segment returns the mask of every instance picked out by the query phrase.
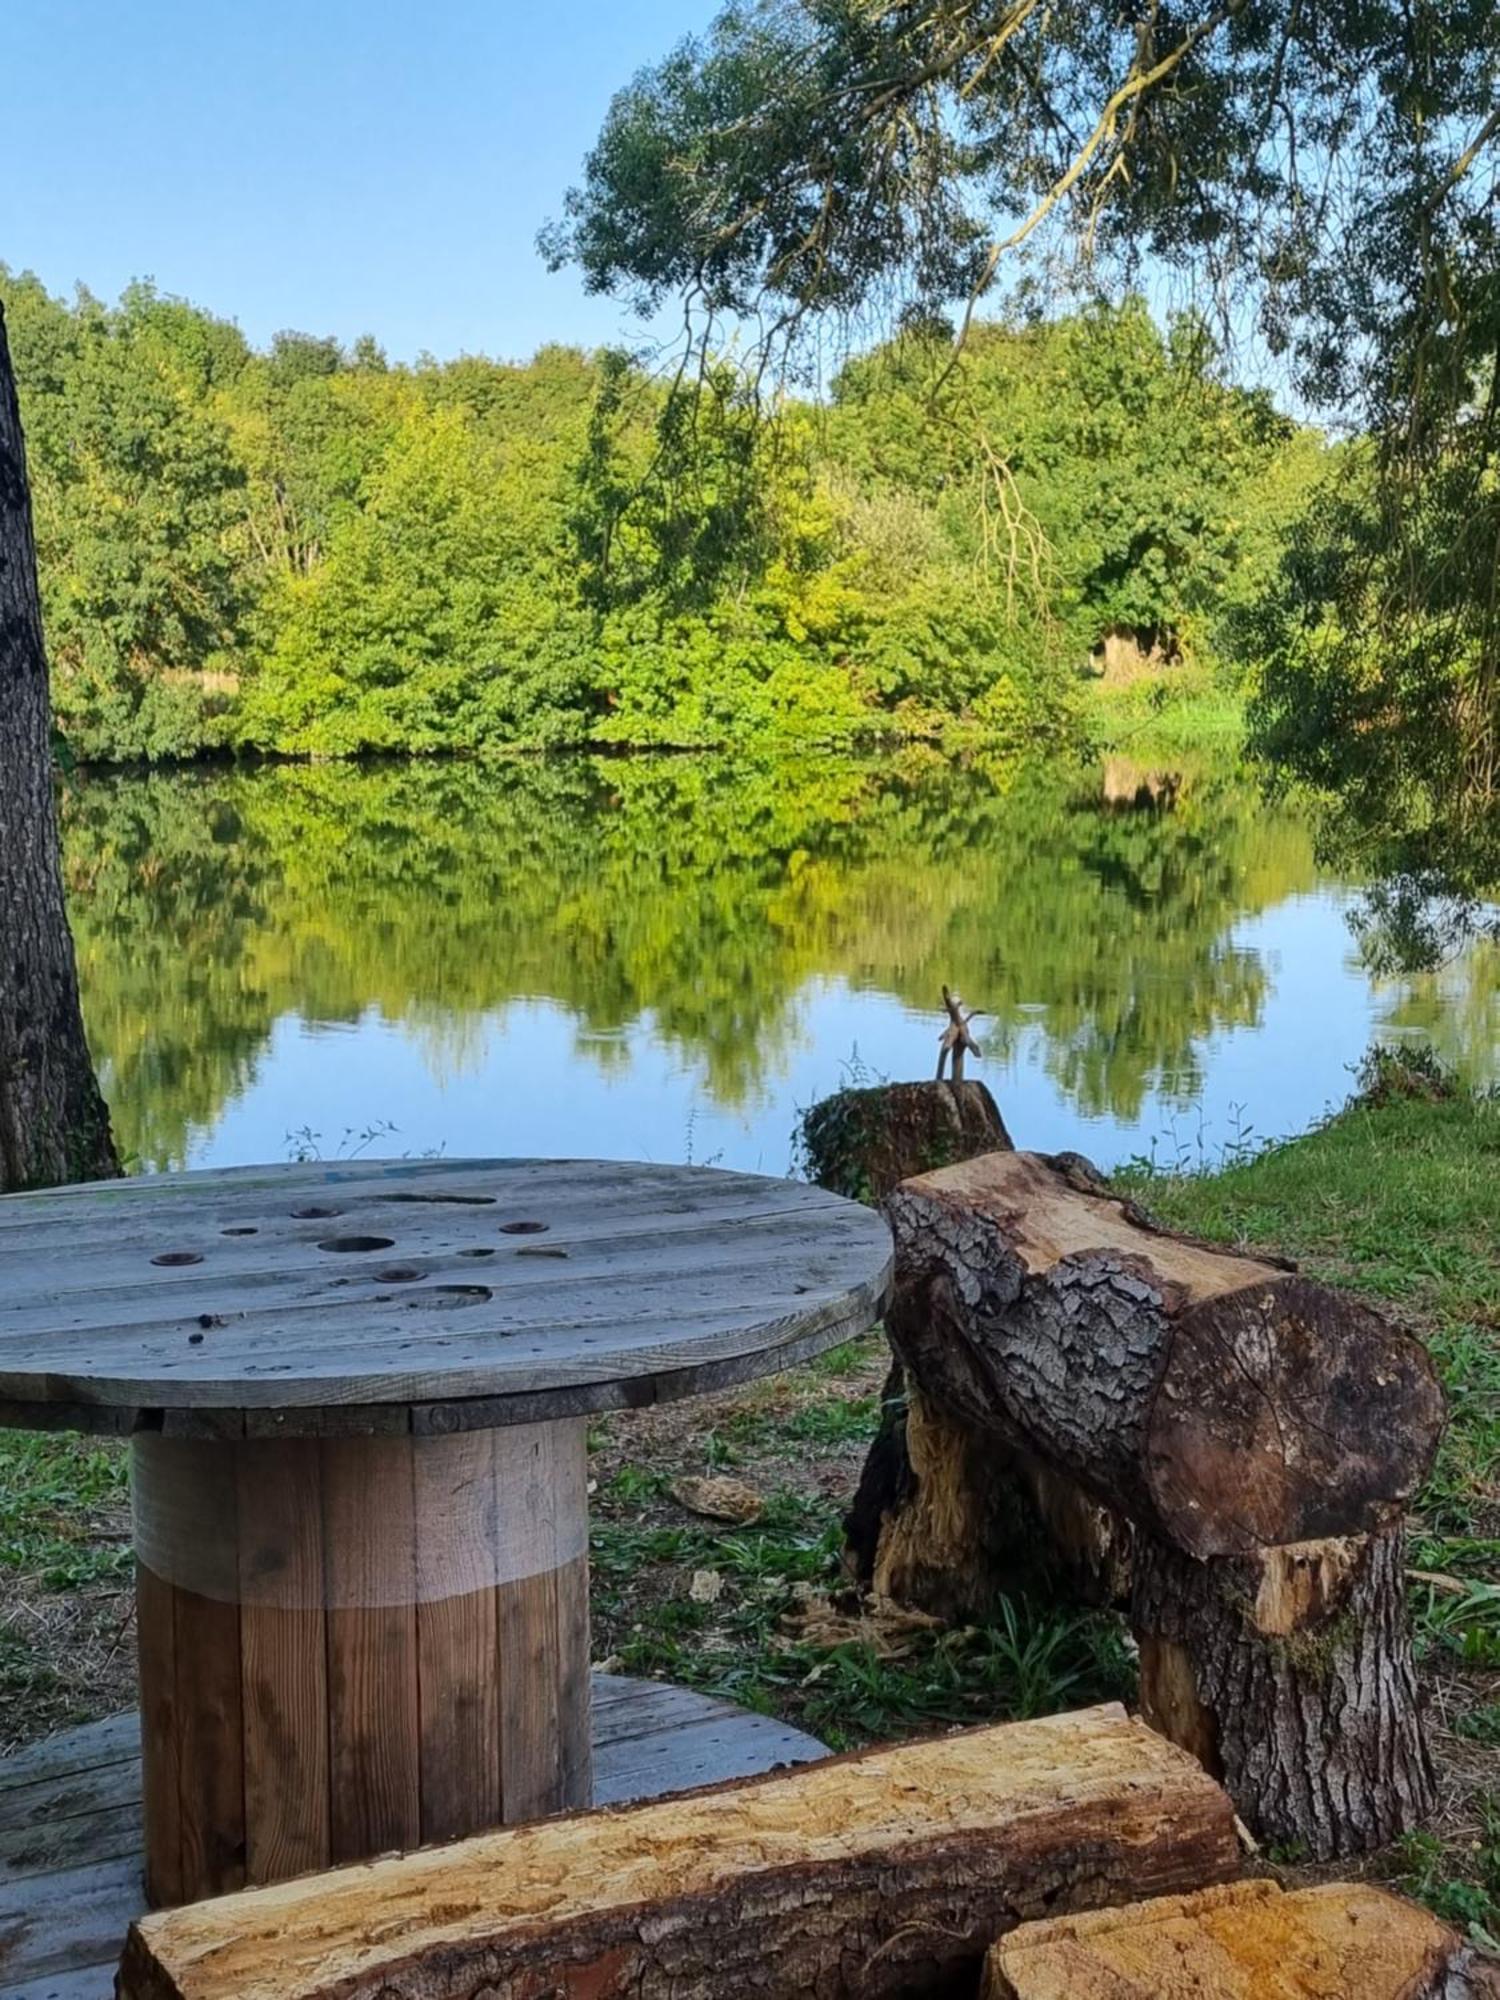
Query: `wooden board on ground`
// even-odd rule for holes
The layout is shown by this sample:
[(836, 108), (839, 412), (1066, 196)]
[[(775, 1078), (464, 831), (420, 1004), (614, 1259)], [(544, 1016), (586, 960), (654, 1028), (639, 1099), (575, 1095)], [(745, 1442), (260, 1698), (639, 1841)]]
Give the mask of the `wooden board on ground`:
[(1286, 1894), (1271, 1881), (1253, 1881), (1077, 1916), (1051, 1918), (1023, 1926), (995, 1946), (987, 1958), (982, 2000), (1495, 2000), (1500, 1994), (1500, 1968), (1480, 1957), (1426, 1910), (1371, 1885), (1334, 1883)]
[(1231, 1877), (1241, 1862), (1229, 1801), (1191, 1759), (1113, 1706), (825, 1761), (795, 1772), (631, 1808), (560, 1818), (143, 1919), (133, 1927), (121, 1975), (121, 2000), (513, 2000), (560, 1992), (598, 2000), (670, 1990), (676, 2000), (744, 2000), (755, 1993), (875, 1996), (970, 1989), (986, 1946), (997, 1934), (1042, 1909), (1074, 1908)]
[[(138, 1715), (126, 1714), (64, 1733), (0, 1760), (0, 2000), (112, 2000), (116, 1966), (129, 1924), (143, 1909), (140, 1732)], [(827, 1755), (818, 1741), (776, 1720), (670, 1685), (597, 1673), (593, 1678), (593, 1749), (596, 1799), (610, 1805), (772, 1770)]]

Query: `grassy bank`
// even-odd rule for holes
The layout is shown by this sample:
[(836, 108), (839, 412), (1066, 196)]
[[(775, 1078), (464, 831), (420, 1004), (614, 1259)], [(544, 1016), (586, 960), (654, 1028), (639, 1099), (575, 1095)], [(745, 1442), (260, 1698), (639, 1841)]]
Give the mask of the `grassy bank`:
[(1181, 668), (1159, 677), (1145, 677), (1127, 685), (1087, 684), (1080, 702), (1081, 719), (1091, 748), (1104, 755), (1125, 755), (1135, 759), (1169, 759), (1185, 755), (1215, 756), (1232, 761), (1245, 752), (1246, 714), (1243, 698), (1218, 683), (1209, 671)]
[[(595, 1659), (618, 1671), (668, 1677), (789, 1718), (838, 1747), (1132, 1695), (1133, 1670), (1118, 1622), (1106, 1615), (1038, 1612), (1018, 1601), (994, 1628), (951, 1632), (863, 1605), (842, 1584), (839, 1522), (877, 1419), (885, 1349), (874, 1337), (827, 1355), (818, 1365), (732, 1395), (601, 1420), (592, 1434)], [(1448, 1383), (1453, 1416), (1439, 1462), (1416, 1513), (1411, 1556), (1415, 1629), (1443, 1790), (1434, 1825), (1371, 1864), (1460, 1924), (1500, 1933), (1500, 1379), (1500, 1103), (1437, 1092), (1427, 1079), (1385, 1066), (1372, 1093), (1320, 1130), (1213, 1176), (1135, 1176), (1136, 1191), (1164, 1221), (1206, 1236), (1295, 1253), (1311, 1273), (1370, 1295), (1427, 1339)], [(0, 1686), (8, 1743), (130, 1704), (133, 1698), (125, 1491), (119, 1451), (65, 1440), (0, 1436)], [(706, 1515), (701, 1479), (736, 1481), (738, 1521)]]

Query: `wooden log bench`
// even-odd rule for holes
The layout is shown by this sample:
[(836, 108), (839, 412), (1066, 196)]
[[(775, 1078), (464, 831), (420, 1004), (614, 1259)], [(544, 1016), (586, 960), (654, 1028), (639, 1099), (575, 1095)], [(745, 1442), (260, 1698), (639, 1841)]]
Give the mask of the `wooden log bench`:
[(619, 2000), (669, 1992), (675, 2000), (752, 2000), (753, 1995), (860, 1996), (973, 1992), (988, 1944), (1025, 1919), (1230, 1879), (1240, 1868), (1240, 1846), (1229, 1801), (1194, 1760), (1114, 1706), (861, 1753), (646, 1805), (561, 1817), (142, 1918), (131, 1930), (118, 1986), (119, 2000)]
[(1434, 1796), (1406, 1628), (1403, 1513), (1429, 1468), (1443, 1424), (1443, 1398), (1424, 1348), (1362, 1303), (1279, 1265), (1159, 1232), (1076, 1157), (997, 1151), (905, 1180), (882, 1200), (896, 1240), (897, 1290), (885, 1324), (906, 1388), (903, 1449), (872, 1456), (854, 1513), (855, 1559), (878, 1590), (945, 1617), (984, 1618), (1003, 1594), (1032, 1589), (1126, 1606), (1140, 1651), (1142, 1712), (1222, 1779), (1252, 1830), (1325, 1859), (1375, 1848), (1420, 1822)]
[(1500, 1970), (1424, 1909), (1369, 1884), (1331, 1883), (1286, 1894), (1271, 1881), (1251, 1881), (1080, 1915), (1051, 1918), (1023, 1925), (993, 1948), (987, 1958), (981, 2000), (1500, 2000)]

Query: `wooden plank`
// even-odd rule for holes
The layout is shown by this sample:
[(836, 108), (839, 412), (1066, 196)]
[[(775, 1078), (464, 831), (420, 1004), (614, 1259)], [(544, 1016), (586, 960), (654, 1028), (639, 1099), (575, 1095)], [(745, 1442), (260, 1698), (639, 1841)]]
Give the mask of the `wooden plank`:
[(298, 1203), (338, 1207), (336, 1219), (405, 1204), (415, 1224), (429, 1196), (434, 1208), (446, 1207), (445, 1197), (495, 1210), (494, 1224), (541, 1216), (554, 1225), (588, 1213), (605, 1222), (644, 1210), (689, 1215), (746, 1200), (786, 1204), (830, 1199), (822, 1189), (733, 1170), (690, 1168), (669, 1163), (548, 1160), (354, 1162), (342, 1173), (328, 1163), (299, 1163), (161, 1174), (0, 1197), (0, 1236), (10, 1248), (51, 1235), (89, 1253), (103, 1253), (112, 1242), (136, 1243), (163, 1222), (194, 1223), (209, 1213), (215, 1224), (257, 1227), (257, 1233), (295, 1234), (312, 1220), (292, 1213)]
[(143, 1852), (143, 1822), (141, 1806), (139, 1768), (123, 1767), (130, 1773), (132, 1797), (90, 1812), (40, 1819), (36, 1825), (0, 1833), (0, 1883), (30, 1875), (49, 1874), (89, 1862), (141, 1856)]
[(180, 1744), (177, 1716), (175, 1594), (173, 1586), (139, 1563), (136, 1574), (137, 1634), (141, 1700), (140, 1725), (143, 1760), (143, 1817), (147, 1898), (154, 1905), (170, 1905), (185, 1901), (179, 1786)]
[(491, 1432), (414, 1446), (416, 1573), (425, 1593), (439, 1574), (449, 1595), (419, 1602), (417, 1613), (421, 1762), (421, 1828), (424, 1841), (443, 1841), (500, 1824), (501, 1816), (501, 1767), (496, 1587), (491, 1540), (464, 1531), (478, 1494), (492, 1519), (495, 1506), (495, 1439)]
[(0, 1795), (0, 1841), (23, 1836), (41, 1825), (81, 1818), (132, 1803), (139, 1808), (141, 1789), (138, 1716), (119, 1718), (129, 1724), (133, 1740), (132, 1754), (85, 1769), (12, 1789)]
[(627, 1809), (563, 1817), (137, 1922), (122, 1964), (120, 2000), (368, 2000), (399, 1990), (431, 2000), (507, 2000), (565, 1989), (601, 2000), (670, 1990), (679, 2000), (736, 2000), (757, 1989), (792, 1993), (838, 1993), (856, 1967), (862, 2000), (933, 1990), (977, 1972), (985, 1948), (1024, 1909), (1086, 1907), (1148, 1883), (1153, 1891), (1227, 1879), (1240, 1868), (1240, 1849), (1228, 1800), (1192, 1759), (1113, 1707), (832, 1759), (793, 1772)]
[(775, 1719), (751, 1714), (724, 1704), (671, 1726), (596, 1746), (593, 1797), (596, 1806), (607, 1806), (684, 1791), (821, 1760), (828, 1752), (817, 1740)]
[(0, 1987), (0, 2000), (113, 2000), (117, 1960), (110, 1960), (80, 1969), (44, 1975), (37, 1980), (28, 1979), (24, 1985)]
[(4, 1816), (7, 1809), (6, 1794), (38, 1783), (50, 1783), (71, 1773), (92, 1771), (103, 1763), (138, 1758), (140, 1746), (139, 1717), (132, 1711), (76, 1727), (28, 1745), (0, 1761), (0, 1826), (8, 1823)]
[(245, 1818), (240, 1617), (238, 1604), (175, 1591), (178, 1714), (180, 1738), (178, 1770), (183, 1899), (189, 1900), (243, 1885), (245, 1878)]
[(321, 1443), (328, 1641), (331, 1853), (336, 1860), (414, 1846), (421, 1840), (420, 1748), (412, 1450), (409, 1440), (337, 1439)]
[[(187, 1364), (153, 1362), (150, 1377), (95, 1378), (94, 1390), (135, 1402), (148, 1395), (165, 1408), (227, 1409), (231, 1403), (290, 1413), (305, 1405), (319, 1410), (341, 1402), (458, 1402), (491, 1397), (489, 1423), (535, 1422), (718, 1390), (799, 1362), (865, 1330), (879, 1314), (885, 1298), (884, 1274), (880, 1280), (815, 1311), (799, 1306), (745, 1327), (743, 1308), (727, 1307), (701, 1312), (649, 1310), (634, 1320), (604, 1311), (525, 1337), (498, 1331), (493, 1336), (428, 1344), (429, 1354), (442, 1363), (419, 1372), (411, 1364), (407, 1327), (377, 1325), (361, 1353), (365, 1372), (351, 1377), (346, 1364), (258, 1360), (231, 1377), (192, 1371)], [(25, 1427), (38, 1407), (0, 1385), (0, 1420)], [(19, 1378), (0, 1369), (0, 1380), (13, 1386)]]
[(589, 1459), (586, 1423), (576, 1421), (552, 1424), (554, 1508), (558, 1528), (555, 1549), (558, 1565), (556, 1572), (559, 1725), (561, 1748), (561, 1803), (569, 1809), (588, 1805), (592, 1799), (592, 1713), (589, 1542)]
[(557, 1426), (542, 1424), (494, 1433), (496, 1493), (502, 1535), (524, 1573), (500, 1585), (496, 1593), (500, 1671), (500, 1732), (503, 1816), (508, 1823), (540, 1817), (565, 1803), (558, 1784), (563, 1752), (558, 1680), (557, 1503)]
[[(551, 1413), (510, 1400), (562, 1391), (568, 1411), (624, 1405), (665, 1394), (712, 1386), (721, 1363), (736, 1377), (782, 1364), (796, 1344), (841, 1339), (877, 1312), (888, 1281), (889, 1241), (878, 1216), (813, 1188), (746, 1175), (613, 1163), (453, 1162), (440, 1172), (427, 1163), (362, 1164), (344, 1176), (327, 1169), (254, 1170), (0, 1200), (9, 1282), (0, 1310), (0, 1421), (24, 1423), (53, 1404), (106, 1427), (141, 1409), (224, 1413), (229, 1436), (242, 1432), (240, 1412), (496, 1401), (499, 1421), (528, 1421)], [(533, 1239), (503, 1233), (526, 1222), (545, 1224)]]
[(0, 1886), (0, 1979), (28, 1993), (46, 1976), (72, 1971), (118, 1957), (129, 1922), (142, 1910), (140, 1857), (135, 1856), (29, 1877)]
[(60, 1285), (57, 1250), (36, 1255), (31, 1272), (8, 1273), (7, 1305), (0, 1309), (0, 1355), (45, 1336), (86, 1345), (100, 1331), (148, 1330), (205, 1312), (224, 1315), (235, 1326), (248, 1315), (263, 1323), (303, 1307), (333, 1311), (350, 1285), (406, 1303), (426, 1279), (503, 1284), (507, 1300), (540, 1324), (553, 1318), (550, 1298), (619, 1278), (632, 1288), (648, 1280), (661, 1284), (723, 1267), (767, 1276), (773, 1243), (791, 1258), (815, 1243), (836, 1244), (841, 1233), (867, 1234), (868, 1210), (846, 1217), (824, 1196), (824, 1209), (792, 1213), (756, 1210), (733, 1215), (678, 1218), (666, 1228), (647, 1217), (633, 1230), (508, 1241), (490, 1225), (438, 1235), (430, 1228), (414, 1230), (399, 1220), (361, 1217), (351, 1231), (345, 1218), (318, 1225), (320, 1237), (268, 1243), (253, 1253), (222, 1251), (210, 1237), (182, 1253), (182, 1265), (157, 1266), (144, 1243), (134, 1257), (92, 1266), (85, 1259)]
[(327, 1649), (320, 1447), (315, 1441), (292, 1440), (274, 1444), (245, 1443), (235, 1451), (239, 1483), (242, 1678), (243, 1682), (246, 1878), (252, 1885), (327, 1866), (331, 1859)]

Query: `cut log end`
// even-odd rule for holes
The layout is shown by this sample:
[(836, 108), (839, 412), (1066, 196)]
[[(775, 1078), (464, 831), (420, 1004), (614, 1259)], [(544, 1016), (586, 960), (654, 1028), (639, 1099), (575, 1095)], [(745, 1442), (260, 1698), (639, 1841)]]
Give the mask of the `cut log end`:
[(919, 1376), (932, 1399), (1039, 1450), (1111, 1508), (1200, 1559), (1379, 1529), (1399, 1516), (1431, 1464), (1443, 1422), (1442, 1395), (1425, 1349), (1359, 1301), (1260, 1261), (1157, 1233), (1127, 1203), (1093, 1191), (1037, 1155), (1010, 1152), (967, 1162), (905, 1182), (887, 1200), (906, 1303), (891, 1323), (944, 1319), (926, 1344)]
[(1270, 1881), (1251, 1881), (1089, 1914), (1050, 1919), (1022, 1926), (990, 1951), (981, 2000), (1498, 2000), (1498, 1972), (1427, 1911), (1370, 1885), (1334, 1883), (1286, 1895)]

